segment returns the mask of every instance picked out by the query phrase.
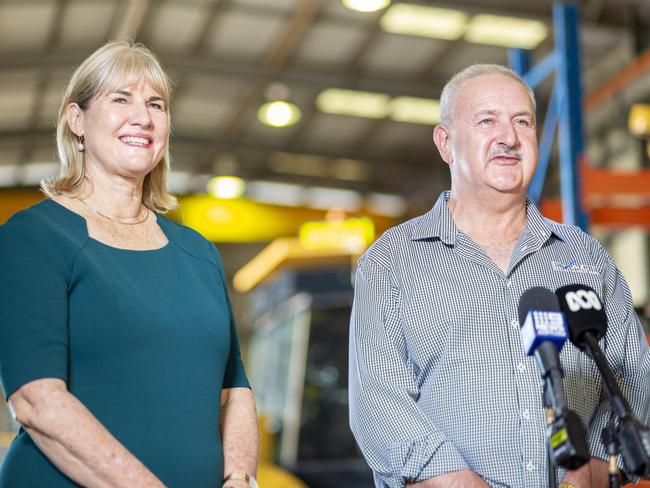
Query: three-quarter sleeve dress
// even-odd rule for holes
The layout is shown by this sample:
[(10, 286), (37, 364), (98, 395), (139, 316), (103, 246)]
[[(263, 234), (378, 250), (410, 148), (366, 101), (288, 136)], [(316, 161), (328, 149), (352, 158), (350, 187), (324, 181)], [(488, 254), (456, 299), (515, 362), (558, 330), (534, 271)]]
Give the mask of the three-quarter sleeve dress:
[[(84, 218), (51, 200), (45, 200), (15, 215), (0, 228), (0, 379), (7, 398), (28, 381), (55, 377), (66, 382), (69, 391), (136, 457), (169, 487), (219, 487), (223, 478), (223, 459), (219, 426), (221, 389), (249, 386), (242, 363), (221, 260), (215, 247), (195, 232), (158, 215), (158, 223), (169, 241), (161, 249), (140, 251), (115, 248), (90, 238)], [(11, 445), (0, 472), (0, 488), (60, 488), (77, 486), (51, 463), (22, 429)]]

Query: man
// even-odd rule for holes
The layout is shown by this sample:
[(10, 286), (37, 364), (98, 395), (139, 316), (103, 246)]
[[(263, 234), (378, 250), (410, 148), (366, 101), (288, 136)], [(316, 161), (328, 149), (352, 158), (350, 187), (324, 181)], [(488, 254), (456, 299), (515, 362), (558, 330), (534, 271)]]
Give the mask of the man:
[[(531, 89), (513, 71), (498, 65), (473, 65), (454, 76), (444, 88), (441, 99), (441, 124), (434, 128), (434, 142), (451, 171), (451, 191), (442, 194), (430, 212), (387, 231), (359, 260), (350, 335), (350, 425), (374, 475), (376, 487), (498, 487), (525, 488), (549, 486), (541, 379), (533, 359), (523, 354), (517, 317), (518, 300), (529, 287), (542, 286), (551, 289), (578, 282), (595, 288), (605, 303), (609, 324), (605, 345), (606, 354), (638, 419), (647, 424), (650, 383), (650, 355), (639, 321), (633, 311), (629, 289), (607, 252), (593, 239), (576, 228), (546, 220), (524, 196), (537, 164), (535, 101)], [(609, 419), (609, 406), (593, 362), (570, 344), (561, 352), (569, 407), (577, 413), (587, 427), (591, 461), (576, 471), (557, 473), (563, 487), (607, 487), (607, 463), (600, 432)], [(577, 262), (580, 273), (559, 264)]]

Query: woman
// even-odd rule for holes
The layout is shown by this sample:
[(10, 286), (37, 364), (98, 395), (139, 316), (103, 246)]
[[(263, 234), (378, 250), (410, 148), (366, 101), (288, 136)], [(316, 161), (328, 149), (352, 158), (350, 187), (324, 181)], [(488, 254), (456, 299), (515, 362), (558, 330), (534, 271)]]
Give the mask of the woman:
[(65, 92), (57, 125), (57, 147), (62, 166), (60, 176), (41, 185), (48, 199), (18, 214), (0, 228), (0, 379), (13, 413), (23, 428), (11, 446), (0, 472), (0, 488), (47, 487), (237, 487), (254, 486), (258, 442), (254, 399), (243, 369), (221, 261), (214, 246), (188, 228), (173, 223), (160, 215), (175, 206), (175, 198), (165, 191), (169, 162), (169, 80), (154, 55), (144, 46), (114, 41), (97, 50), (76, 70)]

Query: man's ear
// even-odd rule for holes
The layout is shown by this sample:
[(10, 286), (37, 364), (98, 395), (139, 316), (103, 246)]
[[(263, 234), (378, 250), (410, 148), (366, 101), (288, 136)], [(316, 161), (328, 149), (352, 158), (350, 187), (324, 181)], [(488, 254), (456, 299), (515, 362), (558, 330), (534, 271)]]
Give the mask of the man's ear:
[(80, 137), (83, 136), (84, 117), (84, 113), (77, 103), (71, 103), (67, 105), (65, 113), (66, 119), (71, 130), (74, 134)]
[(451, 147), (451, 137), (449, 128), (443, 125), (439, 124), (434, 128), (433, 135), (433, 140), (440, 154), (442, 159), (450, 166), (453, 162)]

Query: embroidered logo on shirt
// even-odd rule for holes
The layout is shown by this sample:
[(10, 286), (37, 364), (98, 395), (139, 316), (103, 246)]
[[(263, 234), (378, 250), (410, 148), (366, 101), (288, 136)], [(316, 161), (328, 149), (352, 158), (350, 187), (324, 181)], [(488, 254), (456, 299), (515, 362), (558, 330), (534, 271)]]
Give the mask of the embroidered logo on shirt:
[(598, 270), (594, 265), (579, 264), (576, 259), (574, 259), (567, 263), (563, 263), (555, 261), (551, 262), (554, 271), (567, 272), (583, 273), (594, 274), (599, 274)]

